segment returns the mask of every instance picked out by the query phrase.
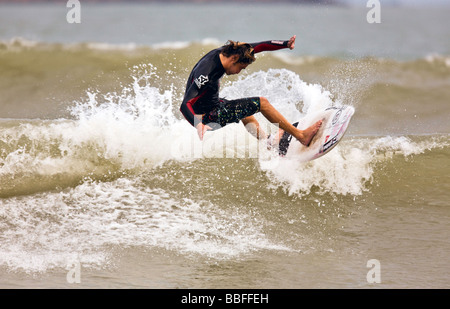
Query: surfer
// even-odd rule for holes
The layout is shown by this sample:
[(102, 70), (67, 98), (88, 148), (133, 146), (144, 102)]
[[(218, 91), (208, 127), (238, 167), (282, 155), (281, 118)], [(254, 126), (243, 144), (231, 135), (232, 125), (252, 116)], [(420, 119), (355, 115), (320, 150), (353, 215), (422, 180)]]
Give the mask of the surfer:
[(289, 133), (307, 147), (322, 124), (321, 120), (304, 130), (298, 129), (287, 121), (269, 102), (265, 97), (254, 97), (230, 100), (219, 97), (220, 78), (225, 74), (230, 75), (239, 73), (255, 61), (255, 54), (260, 52), (277, 50), (285, 48), (294, 49), (296, 36), (292, 36), (288, 41), (267, 41), (255, 43), (243, 43), (229, 40), (226, 45), (211, 51), (201, 58), (194, 67), (187, 81), (185, 95), (180, 110), (188, 122), (196, 128), (201, 141), (206, 131), (218, 129), (228, 124), (242, 121), (249, 132), (259, 139), (268, 139), (253, 114), (260, 112), (272, 123), (277, 123), (281, 129)]

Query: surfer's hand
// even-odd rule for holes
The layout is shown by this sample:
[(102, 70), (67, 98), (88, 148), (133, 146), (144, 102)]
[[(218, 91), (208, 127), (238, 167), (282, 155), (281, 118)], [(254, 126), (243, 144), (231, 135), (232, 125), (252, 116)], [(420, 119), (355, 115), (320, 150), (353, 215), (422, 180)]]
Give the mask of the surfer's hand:
[(289, 48), (292, 50), (294, 49), (295, 45), (295, 43), (296, 35), (295, 35), (289, 39), (287, 46)]
[(202, 124), (204, 123), (199, 123), (196, 127), (198, 135), (199, 135), (200, 140), (203, 140), (204, 133), (209, 130), (212, 130), (212, 128), (207, 125)]

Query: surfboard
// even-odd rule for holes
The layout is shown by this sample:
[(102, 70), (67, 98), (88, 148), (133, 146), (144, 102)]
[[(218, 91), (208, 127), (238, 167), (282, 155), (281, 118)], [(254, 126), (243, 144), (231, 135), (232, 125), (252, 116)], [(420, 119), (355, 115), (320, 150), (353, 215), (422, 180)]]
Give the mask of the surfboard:
[(355, 110), (352, 106), (341, 106), (337, 107), (330, 107), (324, 110), (307, 115), (303, 118), (292, 124), (300, 129), (305, 129), (321, 119), (323, 120), (322, 126), (312, 140), (308, 147), (302, 144), (288, 133), (281, 130), (280, 131), (281, 138), (279, 138), (278, 149), (280, 156), (287, 157), (295, 157), (300, 159), (303, 161), (308, 161), (316, 159), (326, 154), (334, 148), (342, 139), (347, 129)]

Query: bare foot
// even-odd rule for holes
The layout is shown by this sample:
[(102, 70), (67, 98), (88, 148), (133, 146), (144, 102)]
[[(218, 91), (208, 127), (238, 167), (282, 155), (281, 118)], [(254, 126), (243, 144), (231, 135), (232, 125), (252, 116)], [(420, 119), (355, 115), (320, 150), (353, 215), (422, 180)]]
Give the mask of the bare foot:
[(300, 130), (300, 135), (295, 137), (304, 145), (308, 147), (311, 142), (311, 141), (316, 134), (320, 128), (322, 124), (322, 120), (317, 121), (317, 122), (306, 129), (304, 130)]

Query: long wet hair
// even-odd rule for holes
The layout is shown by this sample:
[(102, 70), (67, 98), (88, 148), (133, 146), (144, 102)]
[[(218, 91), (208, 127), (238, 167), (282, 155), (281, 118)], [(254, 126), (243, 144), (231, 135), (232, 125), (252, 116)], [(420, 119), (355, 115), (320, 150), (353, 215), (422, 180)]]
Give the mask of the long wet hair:
[(238, 55), (240, 57), (237, 61), (238, 63), (242, 63), (249, 64), (253, 63), (256, 59), (254, 55), (254, 51), (253, 47), (249, 44), (247, 43), (229, 40), (228, 41), (222, 48), (221, 52), (224, 56), (229, 57), (234, 55)]

